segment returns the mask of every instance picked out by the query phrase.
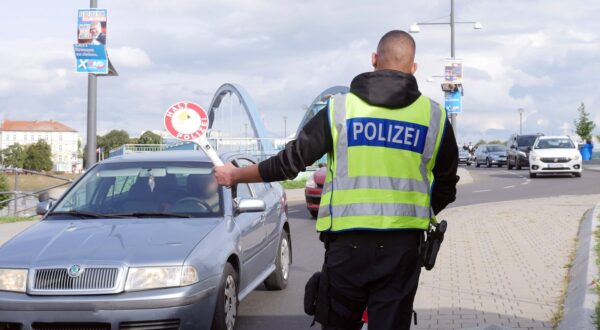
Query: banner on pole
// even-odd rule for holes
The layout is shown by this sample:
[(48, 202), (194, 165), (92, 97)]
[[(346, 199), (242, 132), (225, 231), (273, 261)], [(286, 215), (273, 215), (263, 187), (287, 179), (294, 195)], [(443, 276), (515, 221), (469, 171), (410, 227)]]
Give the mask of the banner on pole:
[(74, 46), (76, 61), (76, 71), (82, 73), (105, 74), (109, 74), (109, 60), (106, 51), (107, 19), (107, 9), (81, 9), (78, 11), (77, 28), (77, 42)]
[(462, 112), (462, 96), (461, 91), (457, 90), (458, 91), (445, 92), (445, 108), (448, 114), (457, 114)]

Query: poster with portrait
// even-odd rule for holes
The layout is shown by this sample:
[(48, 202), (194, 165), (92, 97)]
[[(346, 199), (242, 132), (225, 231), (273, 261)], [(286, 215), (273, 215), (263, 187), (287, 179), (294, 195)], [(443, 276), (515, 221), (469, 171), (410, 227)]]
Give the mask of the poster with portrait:
[(444, 83), (451, 84), (462, 84), (463, 80), (463, 73), (462, 60), (454, 59), (447, 59), (445, 64), (444, 71)]
[(77, 64), (76, 71), (80, 73), (105, 74), (109, 74), (109, 62), (106, 50), (107, 20), (107, 9), (82, 9), (78, 10), (77, 29), (77, 43), (73, 45)]

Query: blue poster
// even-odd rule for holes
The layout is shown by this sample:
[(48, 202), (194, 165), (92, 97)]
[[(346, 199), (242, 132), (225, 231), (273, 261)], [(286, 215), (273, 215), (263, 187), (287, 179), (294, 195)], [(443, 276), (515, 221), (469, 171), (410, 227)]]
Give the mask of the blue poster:
[(108, 58), (107, 58), (105, 45), (85, 44), (75, 44), (74, 47), (77, 65), (76, 71), (81, 73), (108, 74)]
[(462, 95), (460, 89), (459, 91), (447, 92), (445, 92), (445, 108), (448, 114), (459, 113), (463, 112), (462, 111)]

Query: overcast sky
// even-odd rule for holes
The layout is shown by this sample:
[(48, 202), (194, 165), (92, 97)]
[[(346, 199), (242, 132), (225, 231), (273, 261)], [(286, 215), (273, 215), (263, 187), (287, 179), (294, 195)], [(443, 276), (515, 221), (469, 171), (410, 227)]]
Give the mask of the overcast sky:
[[(392, 29), (408, 29), (411, 23), (435, 20), (448, 20), (450, 0), (406, 1), (299, 0), (293, 1), (223, 0), (217, 1), (99, 0), (99, 7), (108, 9), (108, 53), (120, 76), (98, 78), (98, 131), (100, 135), (112, 129), (126, 129), (133, 137), (148, 129), (162, 129), (162, 116), (170, 105), (180, 100), (191, 100), (207, 107), (220, 84), (231, 82), (244, 86), (258, 105), (268, 129), (276, 136), (283, 136), (283, 117), (287, 116), (288, 133), (296, 128), (303, 114), (303, 106), (309, 104), (322, 90), (334, 85), (348, 85), (355, 75), (370, 70), (370, 56), (382, 34)], [(524, 108), (524, 131), (551, 134), (572, 134), (578, 106), (582, 101), (600, 127), (600, 38), (599, 1), (455, 0), (457, 20), (482, 22), (484, 30), (474, 30), (471, 25), (459, 25), (456, 32), (456, 53), (464, 62), (464, 111), (458, 118), (459, 143), (484, 139), (506, 139), (519, 128), (518, 108)], [(54, 119), (76, 128), (85, 139), (87, 75), (75, 73), (75, 61), (72, 44), (76, 41), (76, 9), (87, 7), (90, 2), (72, 0), (38, 1), (23, 0), (4, 3), (0, 30), (0, 118), (14, 120)], [(439, 80), (427, 82), (429, 76), (443, 74), (444, 59), (450, 56), (449, 26), (423, 26), (416, 36), (418, 71), (416, 75), (421, 92), (443, 103)]]

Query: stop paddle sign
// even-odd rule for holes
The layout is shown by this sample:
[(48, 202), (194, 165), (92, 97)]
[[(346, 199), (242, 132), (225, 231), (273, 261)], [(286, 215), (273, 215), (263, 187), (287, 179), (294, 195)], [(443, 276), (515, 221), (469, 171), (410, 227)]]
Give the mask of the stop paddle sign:
[(209, 126), (209, 120), (206, 111), (199, 105), (192, 102), (184, 101), (176, 103), (169, 107), (164, 117), (164, 123), (165, 127), (170, 134), (181, 141), (191, 141), (197, 143), (200, 147), (207, 155), (211, 160), (215, 166), (222, 166), (223, 164), (218, 155), (209, 143), (205, 134)]

